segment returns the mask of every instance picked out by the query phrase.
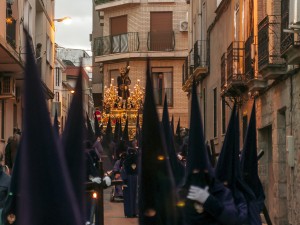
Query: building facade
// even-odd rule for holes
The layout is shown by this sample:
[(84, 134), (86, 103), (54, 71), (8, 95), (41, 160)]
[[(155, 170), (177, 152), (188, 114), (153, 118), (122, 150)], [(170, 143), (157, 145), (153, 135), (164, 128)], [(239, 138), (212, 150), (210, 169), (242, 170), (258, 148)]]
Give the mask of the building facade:
[(266, 195), (265, 203), (268, 209), (272, 222), (277, 225), (290, 224), (299, 224), (299, 207), (300, 199), (296, 191), (299, 183), (300, 143), (299, 123), (300, 109), (300, 76), (299, 65), (300, 61), (299, 40), (299, 1), (289, 0), (220, 0), (216, 1), (200, 0), (198, 1), (187, 1), (189, 5), (189, 54), (184, 65), (185, 69), (183, 73), (183, 90), (189, 93), (192, 79), (197, 79), (200, 105), (204, 122), (206, 140), (213, 144), (217, 152), (220, 151), (226, 131), (233, 101), (237, 101), (239, 106), (240, 130), (240, 142), (242, 147), (254, 99), (256, 106), (257, 132), (257, 142), (258, 150), (264, 150), (264, 155), (259, 162), (259, 171)]
[(186, 2), (182, 0), (154, 1), (147, 0), (129, 1), (110, 1), (100, 0), (95, 2), (95, 9), (98, 14), (101, 27), (93, 29), (101, 29), (97, 38), (94, 34), (93, 49), (95, 58), (95, 62), (100, 68), (100, 72), (97, 76), (103, 76), (103, 86), (109, 87), (111, 81), (116, 86), (120, 68), (130, 66), (129, 76), (131, 80), (131, 84), (129, 88), (133, 88), (139, 79), (140, 85), (145, 86), (146, 77), (147, 59), (150, 61), (150, 67), (157, 107), (159, 115), (161, 117), (165, 93), (167, 96), (170, 117), (173, 115), (175, 123), (180, 119), (181, 127), (188, 127), (188, 117), (187, 112), (188, 104), (185, 93), (181, 90), (182, 82), (182, 65), (188, 53), (187, 14), (188, 9)]
[(26, 55), (25, 46), (25, 37), (23, 29), (26, 28), (32, 38), (36, 59), (41, 76), (43, 86), (48, 103), (50, 109), (53, 96), (53, 79), (54, 57), (54, 34), (55, 30), (53, 21), (54, 17), (54, 1), (49, 0), (45, 1), (39, 0), (27, 0), (23, 1), (17, 0), (7, 0), (0, 3), (0, 77), (1, 81), (0, 106), (1, 110), (0, 131), (0, 149), (3, 149), (7, 140), (13, 133), (14, 126), (22, 131), (22, 119), (23, 103), (22, 98), (24, 75), (23, 76), (24, 63)]

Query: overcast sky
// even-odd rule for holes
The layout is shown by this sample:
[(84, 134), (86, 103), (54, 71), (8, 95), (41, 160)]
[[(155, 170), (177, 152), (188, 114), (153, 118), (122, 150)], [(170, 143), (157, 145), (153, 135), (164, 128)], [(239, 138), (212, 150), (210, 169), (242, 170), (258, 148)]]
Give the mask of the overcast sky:
[[(91, 49), (91, 45), (89, 40), (89, 36), (92, 31), (92, 0), (55, 0), (55, 18), (61, 18), (67, 16), (72, 18), (71, 24), (66, 25), (66, 24), (55, 22), (56, 30), (56, 39), (55, 41), (59, 46), (67, 48), (71, 48), (87, 50)], [(88, 51), (89, 55), (92, 52)]]

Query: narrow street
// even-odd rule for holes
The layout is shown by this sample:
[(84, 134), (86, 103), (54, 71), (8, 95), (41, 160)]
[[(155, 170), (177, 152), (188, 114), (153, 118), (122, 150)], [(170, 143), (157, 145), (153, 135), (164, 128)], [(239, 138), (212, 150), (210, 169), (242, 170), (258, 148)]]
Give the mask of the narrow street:
[(125, 218), (124, 213), (123, 203), (122, 201), (110, 202), (110, 196), (111, 188), (107, 188), (109, 189), (104, 190), (104, 225), (137, 225), (138, 223), (138, 219), (136, 218)]

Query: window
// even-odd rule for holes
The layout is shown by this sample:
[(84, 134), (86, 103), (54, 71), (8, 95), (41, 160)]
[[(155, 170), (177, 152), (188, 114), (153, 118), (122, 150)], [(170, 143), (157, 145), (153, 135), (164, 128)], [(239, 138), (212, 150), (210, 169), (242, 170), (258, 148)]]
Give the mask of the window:
[(226, 102), (225, 97), (222, 97), (222, 104), (221, 102), (222, 106), (222, 134), (225, 134), (226, 132)]
[(57, 102), (61, 101), (60, 100), (59, 92), (56, 92), (55, 95), (55, 101)]
[(115, 53), (118, 52), (128, 52), (128, 45), (127, 26), (127, 15), (123, 15), (125, 16), (114, 17), (110, 19), (110, 23), (111, 43), (111, 52)]
[(32, 12), (32, 8), (28, 0), (25, 0), (24, 7), (24, 28), (26, 28), (31, 36), (32, 36), (32, 23), (33, 19), (32, 19), (33, 17)]
[(153, 51), (169, 51), (174, 49), (173, 42), (173, 21), (172, 23), (173, 17), (172, 12), (151, 12), (150, 15), (150, 50)]
[(48, 35), (46, 38), (46, 54), (47, 58), (46, 58), (48, 63), (51, 64), (52, 64), (52, 48), (53, 50), (52, 45), (52, 43)]
[(214, 133), (214, 137), (217, 137), (217, 88), (214, 88), (213, 91), (213, 123)]
[(55, 69), (55, 84), (56, 86), (60, 86), (60, 69), (61, 68), (57, 67)]
[(152, 77), (154, 93), (154, 97), (157, 105), (162, 106), (164, 102), (165, 95), (167, 95), (167, 100), (168, 106), (173, 106), (173, 81), (172, 83), (173, 75), (173, 68), (152, 68)]
[(235, 41), (238, 41), (239, 39), (239, 21), (240, 23), (239, 18), (239, 5), (238, 2), (235, 6), (234, 19), (234, 37)]

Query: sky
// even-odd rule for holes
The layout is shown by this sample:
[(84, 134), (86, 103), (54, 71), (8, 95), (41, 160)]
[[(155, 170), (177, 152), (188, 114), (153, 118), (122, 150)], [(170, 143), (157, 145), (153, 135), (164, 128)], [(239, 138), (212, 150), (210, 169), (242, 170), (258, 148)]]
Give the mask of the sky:
[[(89, 40), (89, 36), (92, 32), (92, 1), (80, 0), (55, 0), (55, 19), (61, 18), (67, 16), (71, 17), (72, 20), (70, 24), (67, 24), (56, 22), (55, 23), (56, 30), (55, 41), (61, 47), (77, 49), (89, 50), (91, 49), (91, 45)], [(91, 51), (87, 51), (90, 55), (91, 55)]]

